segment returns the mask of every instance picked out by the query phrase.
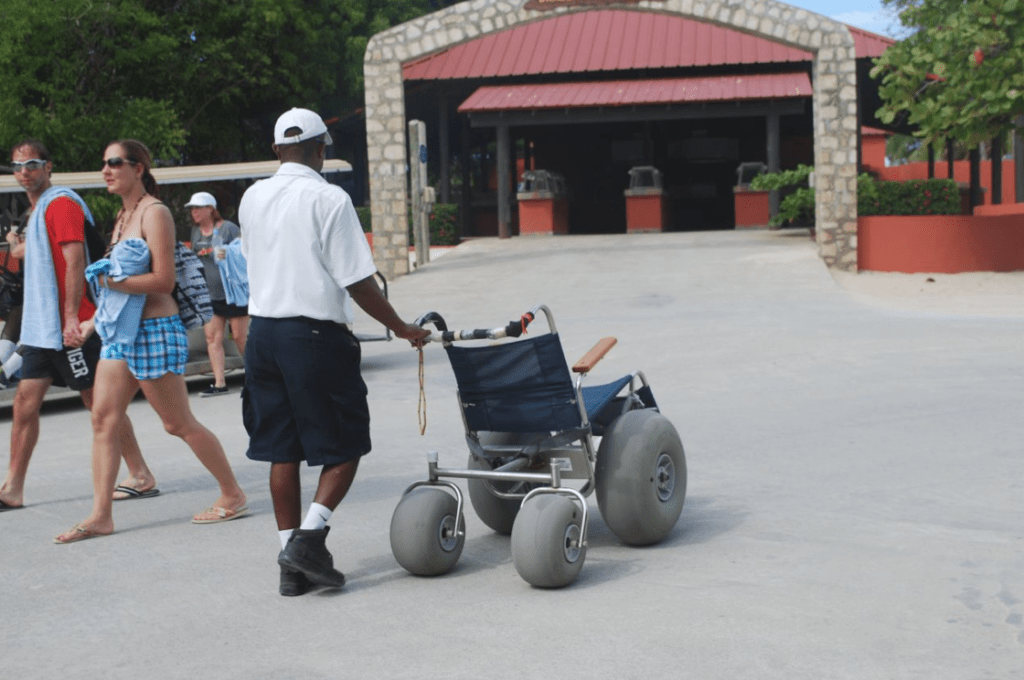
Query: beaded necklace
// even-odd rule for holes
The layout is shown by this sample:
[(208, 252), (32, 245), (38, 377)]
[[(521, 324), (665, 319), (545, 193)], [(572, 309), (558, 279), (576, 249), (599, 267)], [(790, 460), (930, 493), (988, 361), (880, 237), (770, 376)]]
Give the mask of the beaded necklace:
[(149, 195), (145, 190), (125, 217), (125, 207), (120, 210), (116, 218), (113, 237), (111, 242), (111, 246), (120, 241), (121, 232), (126, 224), (128, 224), (139, 206), (142, 200)]

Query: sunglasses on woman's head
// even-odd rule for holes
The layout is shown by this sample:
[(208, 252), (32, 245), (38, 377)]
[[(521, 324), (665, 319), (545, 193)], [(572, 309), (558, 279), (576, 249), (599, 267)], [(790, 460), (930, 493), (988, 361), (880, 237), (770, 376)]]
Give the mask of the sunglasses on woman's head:
[(27, 170), (38, 170), (46, 165), (47, 161), (39, 159), (32, 159), (24, 161), (12, 161), (9, 166), (14, 174), (24, 169)]
[(120, 157), (113, 157), (104, 160), (101, 165), (101, 171), (105, 166), (109, 166), (112, 170), (120, 167), (127, 163), (133, 165), (137, 163), (129, 159), (124, 159)]

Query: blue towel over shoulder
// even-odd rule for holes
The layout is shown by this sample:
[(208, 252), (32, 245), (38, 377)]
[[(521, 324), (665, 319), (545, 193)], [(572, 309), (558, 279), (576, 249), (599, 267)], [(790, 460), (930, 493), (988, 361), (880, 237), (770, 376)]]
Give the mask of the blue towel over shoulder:
[(236, 239), (226, 246), (226, 256), (224, 260), (216, 260), (225, 292), (227, 304), (239, 306), (247, 306), (249, 302), (249, 288), (247, 272), (247, 262), (241, 250), (241, 239)]
[(97, 278), (103, 273), (115, 281), (123, 281), (126, 277), (150, 272), (151, 255), (147, 244), (143, 239), (133, 238), (119, 242), (114, 246), (109, 259), (102, 259), (86, 268), (86, 279), (92, 287), (98, 301), (96, 314), (94, 318), (97, 332), (105, 346), (116, 343), (132, 345), (136, 339), (147, 295), (130, 294), (99, 287)]
[(31, 215), (26, 232), (25, 275), (25, 292), (21, 333), (21, 341), (24, 345), (48, 349), (60, 349), (64, 346), (58, 298), (58, 287), (49, 238), (45, 222), (45, 214), (52, 200), (66, 196), (80, 205), (89, 224), (93, 224), (93, 219), (88, 207), (78, 195), (66, 187), (52, 186), (43, 193)]

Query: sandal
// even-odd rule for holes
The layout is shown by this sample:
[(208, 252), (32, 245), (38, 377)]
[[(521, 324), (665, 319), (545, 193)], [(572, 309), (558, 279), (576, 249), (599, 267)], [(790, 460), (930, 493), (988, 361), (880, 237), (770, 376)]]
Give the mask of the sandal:
[(54, 543), (61, 544), (68, 544), (95, 537), (111, 535), (110, 534), (97, 532), (92, 530), (86, 529), (79, 524), (77, 524), (66, 532), (53, 538)]
[[(144, 498), (156, 496), (160, 494), (160, 490), (154, 487), (149, 489), (142, 490), (123, 484), (116, 487), (112, 496), (112, 500), (119, 501), (140, 498)], [(118, 494), (124, 494), (119, 497)]]
[[(248, 510), (247, 505), (233, 510), (216, 506), (211, 506), (193, 517), (192, 523), (201, 524), (220, 523), (241, 517), (247, 514)], [(205, 515), (212, 515), (212, 517), (202, 517)]]

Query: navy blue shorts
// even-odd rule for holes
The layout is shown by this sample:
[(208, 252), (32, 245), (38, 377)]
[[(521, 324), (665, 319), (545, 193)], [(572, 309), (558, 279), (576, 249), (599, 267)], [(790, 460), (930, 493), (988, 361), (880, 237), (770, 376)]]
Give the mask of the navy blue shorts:
[(360, 371), (361, 352), (358, 339), (343, 325), (300, 317), (276, 319), (253, 316), (245, 353), (246, 382), (243, 391), (243, 422), (250, 437), (247, 455), (250, 459), (268, 462), (294, 462), (304, 460), (311, 466), (332, 465), (356, 460), (370, 451), (370, 422), (366, 386)]
[(93, 387), (96, 366), (100, 358), (101, 342), (98, 334), (92, 333), (81, 348), (73, 348), (65, 347), (61, 350), (55, 350), (23, 346), (21, 352), (23, 360), (19, 375), (24, 379), (51, 379), (54, 386), (67, 387), (76, 391), (83, 391)]

